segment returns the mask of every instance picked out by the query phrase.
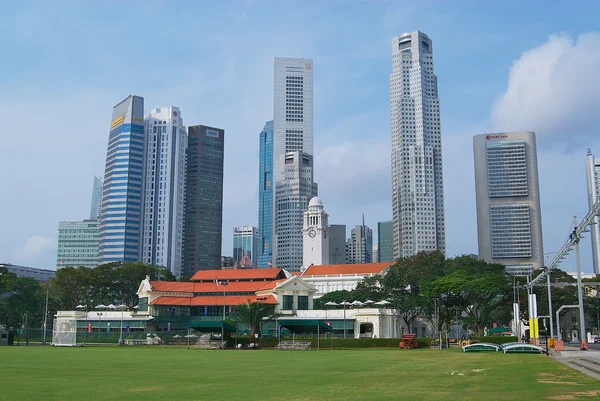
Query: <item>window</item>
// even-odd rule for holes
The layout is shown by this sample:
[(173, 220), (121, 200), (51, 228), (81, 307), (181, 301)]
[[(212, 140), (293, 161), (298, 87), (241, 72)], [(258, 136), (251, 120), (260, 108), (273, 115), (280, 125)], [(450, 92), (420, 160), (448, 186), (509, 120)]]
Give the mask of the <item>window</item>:
[(293, 308), (293, 295), (284, 295), (283, 298), (283, 310), (292, 310)]
[(308, 296), (298, 296), (298, 310), (307, 310), (309, 309), (308, 304)]
[(138, 311), (148, 311), (148, 298), (146, 297), (138, 299), (140, 300), (139, 301), (138, 307), (139, 305)]

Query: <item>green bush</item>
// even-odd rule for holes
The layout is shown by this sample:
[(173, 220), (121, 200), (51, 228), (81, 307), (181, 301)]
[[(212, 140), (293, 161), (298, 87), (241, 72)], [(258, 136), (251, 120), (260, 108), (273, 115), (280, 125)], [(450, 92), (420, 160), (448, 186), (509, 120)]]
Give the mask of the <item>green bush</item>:
[[(354, 339), (347, 339), (333, 338), (332, 340), (321, 336), (320, 343), (321, 347), (326, 349), (331, 346), (335, 349), (377, 348), (398, 348), (401, 341), (399, 338), (384, 338), (370, 339), (366, 338)], [(258, 342), (261, 349), (274, 348), (278, 342), (277, 338), (261, 338)], [(429, 338), (416, 338), (420, 348), (428, 348), (432, 339)], [(316, 338), (305, 336), (300, 339), (298, 335), (295, 340), (305, 340), (312, 341), (312, 347), (316, 348), (317, 342)], [(247, 338), (238, 338), (238, 343), (247, 344)], [(282, 341), (288, 341), (292, 339), (286, 336), (281, 338)]]
[(514, 336), (483, 336), (479, 337), (476, 337), (475, 340), (477, 342), (483, 342), (497, 344), (501, 344), (509, 342), (517, 342), (519, 341), (518, 337)]

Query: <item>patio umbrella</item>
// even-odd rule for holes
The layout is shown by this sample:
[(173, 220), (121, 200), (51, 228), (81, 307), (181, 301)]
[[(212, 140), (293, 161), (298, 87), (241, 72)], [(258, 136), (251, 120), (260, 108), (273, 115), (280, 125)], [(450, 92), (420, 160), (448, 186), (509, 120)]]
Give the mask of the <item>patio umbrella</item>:
[(122, 304), (120, 305), (119, 305), (115, 308), (122, 309), (126, 309), (127, 307), (127, 305)]
[(189, 334), (183, 337), (190, 338), (197, 338), (198, 336), (194, 334)]
[(341, 303), (338, 305), (345, 306), (352, 306), (352, 303), (345, 301)]
[(381, 306), (390, 304), (391, 302), (385, 300), (381, 300), (383, 301), (375, 302), (375, 305), (381, 305)]
[(183, 337), (179, 335), (175, 335), (175, 336), (172, 337), (174, 338), (181, 338)]
[(328, 306), (337, 306), (339, 305), (335, 302), (331, 301), (328, 302), (323, 305)]
[(84, 307), (84, 306), (80, 304), (76, 306), (75, 309), (83, 309)]
[(375, 303), (375, 301), (369, 300), (368, 300), (363, 303), (365, 304), (371, 304)]
[(106, 305), (100, 304), (95, 307), (97, 309), (105, 309), (106, 307)]
[(359, 307), (363, 305), (363, 303), (357, 300), (353, 301), (351, 304), (354, 306), (359, 306)]
[(109, 304), (109, 305), (105, 307), (108, 309), (114, 309), (117, 307), (113, 304)]
[(137, 305), (132, 308), (136, 309), (139, 309), (139, 306)]

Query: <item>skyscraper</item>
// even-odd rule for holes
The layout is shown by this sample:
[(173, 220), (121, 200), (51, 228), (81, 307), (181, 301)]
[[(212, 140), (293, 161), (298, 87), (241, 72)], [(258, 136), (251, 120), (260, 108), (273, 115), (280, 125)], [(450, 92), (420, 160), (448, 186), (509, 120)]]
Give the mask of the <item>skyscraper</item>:
[(144, 135), (144, 102), (142, 97), (130, 95), (113, 108), (112, 121), (110, 127), (100, 217), (99, 264), (115, 261), (138, 261), (140, 257), (142, 205), (142, 188), (144, 153), (145, 140)]
[(103, 179), (98, 177), (94, 176), (94, 181), (92, 193), (90, 212), (90, 219), (95, 220), (99, 219), (101, 203), (102, 199), (103, 183)]
[(142, 262), (168, 267), (178, 279), (181, 275), (183, 230), (183, 221), (187, 139), (187, 133), (184, 126), (179, 108), (175, 107), (168, 107), (154, 109), (145, 119), (146, 152), (144, 200), (143, 235)]
[(71, 221), (59, 222), (57, 248), (57, 259), (56, 268), (59, 269), (65, 267), (82, 267), (95, 268), (98, 264), (99, 228), (98, 220)]
[(274, 166), (273, 157), (273, 121), (267, 121), (260, 135), (259, 158), (259, 211), (258, 215), (259, 219), (258, 227), (259, 235), (259, 242), (257, 266), (261, 268), (267, 268), (273, 263), (274, 231), (274, 193), (275, 179), (273, 173)]
[(393, 233), (393, 221), (385, 221), (383, 222), (378, 222), (378, 262), (394, 262)]
[(300, 151), (293, 151), (281, 156), (281, 165), (285, 167), (281, 172), (280, 179), (276, 186), (275, 223), (275, 232), (276, 246), (275, 250), (276, 260), (276, 266), (291, 271), (300, 271), (303, 263), (303, 215), (306, 210), (311, 199), (317, 196), (317, 185), (313, 180), (313, 159), (311, 155)]
[(258, 244), (258, 228), (251, 226), (240, 226), (233, 228), (233, 256), (234, 262), (242, 267), (256, 267)]
[(438, 97), (437, 78), (434, 73), (433, 64), (432, 40), (422, 32), (415, 31), (392, 38), (392, 67), (390, 82), (392, 148), (392, 174), (394, 258), (409, 257), (421, 251), (441, 250), (445, 254), (445, 233), (440, 116), (440, 106)]
[(300, 58), (275, 58), (274, 67), (274, 109), (273, 132), (273, 175), (276, 179), (273, 203), (274, 217), (272, 237), (275, 245), (272, 250), (272, 260), (276, 260), (276, 266), (295, 271), (301, 269), (303, 256), (302, 217), (311, 198), (317, 195), (317, 184), (313, 182), (313, 156), (314, 152), (313, 137), (313, 60)]
[(328, 232), (329, 242), (329, 262), (331, 265), (344, 264), (346, 263), (346, 225), (330, 225)]
[(357, 264), (372, 263), (372, 251), (373, 247), (372, 238), (372, 230), (364, 224), (364, 217), (363, 220), (363, 224), (359, 225), (352, 229), (351, 236), (348, 240), (347, 247), (347, 263), (352, 264)]
[(535, 132), (515, 132), (510, 133), (484, 134), (475, 136), (473, 140), (474, 147), (479, 259), (489, 262), (505, 264), (507, 273), (514, 274), (526, 274), (544, 265), (541, 216)]
[[(588, 202), (590, 210), (594, 204), (600, 199), (600, 160), (593, 155), (590, 149), (587, 150), (587, 164), (586, 168), (587, 176)], [(597, 216), (594, 219), (594, 223), (589, 226), (591, 233), (592, 250), (593, 258), (594, 272), (600, 275), (600, 222)]]
[(183, 257), (183, 277), (191, 277), (197, 270), (216, 269), (221, 268), (222, 216), (224, 143), (224, 130), (216, 128), (200, 125), (188, 127), (187, 172), (186, 171), (184, 222)]

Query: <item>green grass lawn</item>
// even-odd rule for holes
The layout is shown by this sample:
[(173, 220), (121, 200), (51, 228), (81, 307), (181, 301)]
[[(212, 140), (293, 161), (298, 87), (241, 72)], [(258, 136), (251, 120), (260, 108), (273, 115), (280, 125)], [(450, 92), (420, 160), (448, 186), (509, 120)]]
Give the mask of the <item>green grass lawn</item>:
[(308, 351), (245, 351), (192, 350), (170, 347), (106, 347), (77, 348), (0, 347), (0, 400), (245, 400), (277, 401), (312, 400), (526, 400), (600, 400), (600, 382), (586, 376), (542, 355), (507, 355), (500, 353), (463, 353), (458, 350), (418, 350), (380, 349)]

